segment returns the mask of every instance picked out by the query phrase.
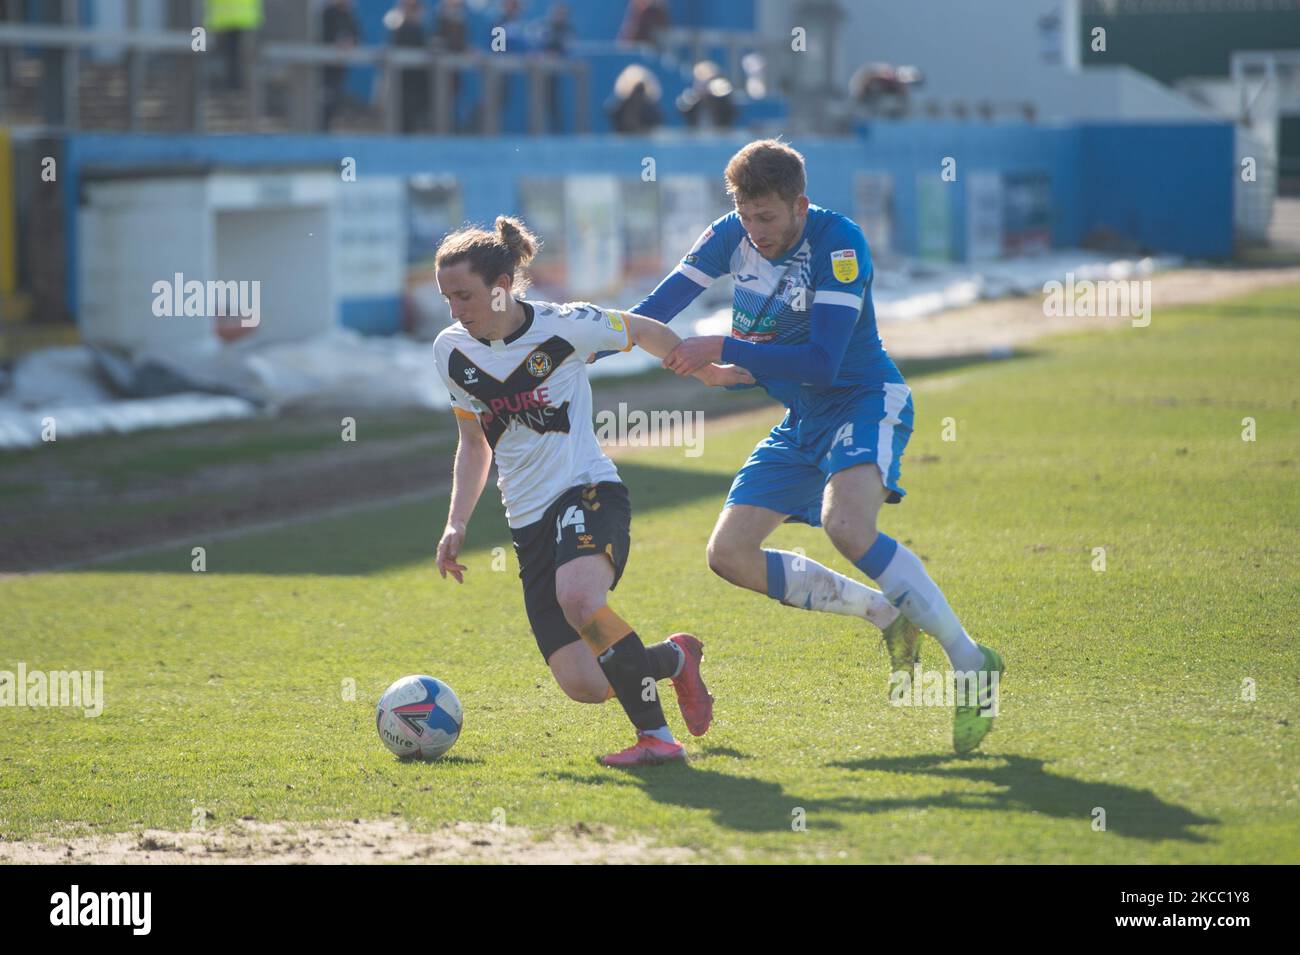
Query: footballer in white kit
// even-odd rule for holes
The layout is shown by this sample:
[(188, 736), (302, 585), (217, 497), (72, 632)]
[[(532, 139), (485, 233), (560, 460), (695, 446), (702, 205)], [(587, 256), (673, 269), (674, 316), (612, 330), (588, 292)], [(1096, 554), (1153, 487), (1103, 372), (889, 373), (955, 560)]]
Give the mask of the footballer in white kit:
[(603, 452), (591, 427), (592, 396), (585, 363), (587, 356), (597, 350), (631, 350), (630, 324), (621, 314), (584, 303), (562, 304), (522, 301), (525, 324), (502, 340), (477, 339), (458, 323), (445, 329), (435, 340), (435, 359), (450, 393), (454, 413), (461, 418), (478, 420), (495, 455), (499, 474), (498, 482), (510, 527), (515, 530), (536, 522), (564, 491), (575, 486), (619, 481), (616, 466)]
[[(597, 352), (641, 347), (662, 359), (681, 341), (661, 322), (584, 303), (560, 304), (518, 299), (516, 272), (532, 258), (538, 242), (518, 220), (498, 216), (495, 232), (470, 228), (449, 235), (438, 249), (436, 277), (457, 322), (440, 333), (434, 344), (435, 362), (450, 394), (460, 433), (448, 519), (438, 550), (438, 570), (460, 582), (467, 568), (457, 560), (471, 516), (493, 459), (519, 564), (528, 619), (540, 650), (558, 683), (573, 700), (597, 704), (616, 696), (637, 731), (636, 744), (601, 761), (610, 766), (644, 765), (685, 758), (685, 750), (669, 732), (657, 694), (643, 692), (658, 680), (671, 679), (689, 731), (702, 736), (711, 722), (712, 700), (700, 675), (701, 641), (683, 632), (647, 648), (632, 627), (607, 606), (607, 597), (623, 574), (629, 556), (631, 509), (628, 491), (594, 435), (587, 359)], [(753, 381), (747, 372), (710, 363), (697, 377), (715, 386)]]

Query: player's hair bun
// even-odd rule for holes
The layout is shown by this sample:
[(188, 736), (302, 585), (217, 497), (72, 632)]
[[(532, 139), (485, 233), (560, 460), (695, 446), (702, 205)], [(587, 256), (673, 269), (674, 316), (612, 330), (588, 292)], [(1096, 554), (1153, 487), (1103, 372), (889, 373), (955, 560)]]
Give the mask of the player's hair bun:
[(440, 244), (435, 257), (436, 268), (441, 269), (467, 261), (471, 269), (486, 284), (494, 284), (504, 274), (511, 278), (513, 295), (522, 296), (529, 284), (527, 275), (520, 271), (534, 258), (541, 243), (522, 221), (514, 217), (499, 216), (495, 219), (493, 231), (469, 224), (447, 235)]
[(503, 215), (496, 218), (494, 223), (498, 236), (510, 253), (516, 268), (528, 265), (537, 253), (540, 243), (536, 236), (518, 219)]

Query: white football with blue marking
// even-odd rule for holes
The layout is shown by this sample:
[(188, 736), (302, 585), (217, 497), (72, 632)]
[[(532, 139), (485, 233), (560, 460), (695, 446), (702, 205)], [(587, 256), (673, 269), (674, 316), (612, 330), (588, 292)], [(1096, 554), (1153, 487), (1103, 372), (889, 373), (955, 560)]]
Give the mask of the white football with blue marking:
[(397, 680), (384, 692), (377, 706), (376, 719), (377, 730), (385, 746), (399, 758), (433, 760), (442, 756), (453, 746), (459, 736), (463, 723), (462, 705), (453, 690), (442, 681), (428, 675), (410, 675)]

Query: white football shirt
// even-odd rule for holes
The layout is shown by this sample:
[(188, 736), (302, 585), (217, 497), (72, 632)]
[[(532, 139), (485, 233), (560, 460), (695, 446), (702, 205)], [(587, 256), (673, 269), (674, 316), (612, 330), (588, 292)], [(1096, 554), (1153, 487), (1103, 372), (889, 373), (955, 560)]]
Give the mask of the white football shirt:
[(561, 304), (521, 301), (526, 316), (522, 327), (504, 339), (490, 341), (472, 336), (459, 322), (443, 330), (433, 343), (436, 365), (450, 393), (453, 410), (458, 417), (478, 419), (493, 450), (498, 470), (498, 483), (510, 528), (520, 528), (540, 520), (547, 507), (569, 487), (619, 479), (615, 464), (602, 452), (592, 426), (592, 395), (585, 362), (589, 354), (606, 350), (628, 351), (632, 346), (630, 325), (623, 313), (584, 303)]

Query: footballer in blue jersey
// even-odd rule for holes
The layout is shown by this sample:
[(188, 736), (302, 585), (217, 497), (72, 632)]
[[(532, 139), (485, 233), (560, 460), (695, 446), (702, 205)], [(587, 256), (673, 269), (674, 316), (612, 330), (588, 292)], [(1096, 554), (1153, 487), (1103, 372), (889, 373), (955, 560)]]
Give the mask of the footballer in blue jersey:
[[(724, 579), (800, 609), (859, 616), (880, 627), (892, 662), (891, 697), (905, 689), (917, 660), (921, 631), (931, 634), (943, 647), (957, 676), (954, 745), (959, 753), (974, 750), (992, 726), (1004, 663), (996, 651), (972, 641), (916, 554), (875, 527), (880, 508), (904, 498), (899, 471), (914, 419), (911, 392), (879, 338), (871, 296), (872, 262), (863, 231), (849, 218), (809, 203), (803, 157), (786, 143), (766, 139), (748, 144), (731, 159), (724, 175), (736, 209), (712, 223), (673, 271), (632, 311), (667, 323), (718, 277), (731, 275), (734, 285), (731, 335), (686, 338), (664, 360), (664, 366), (686, 376), (713, 362), (747, 369), (761, 388), (788, 408), (785, 418), (760, 442), (735, 478), (707, 548), (710, 567)], [(822, 527), (838, 550), (882, 589), (878, 591), (803, 556), (761, 546), (778, 525), (789, 520)]]

